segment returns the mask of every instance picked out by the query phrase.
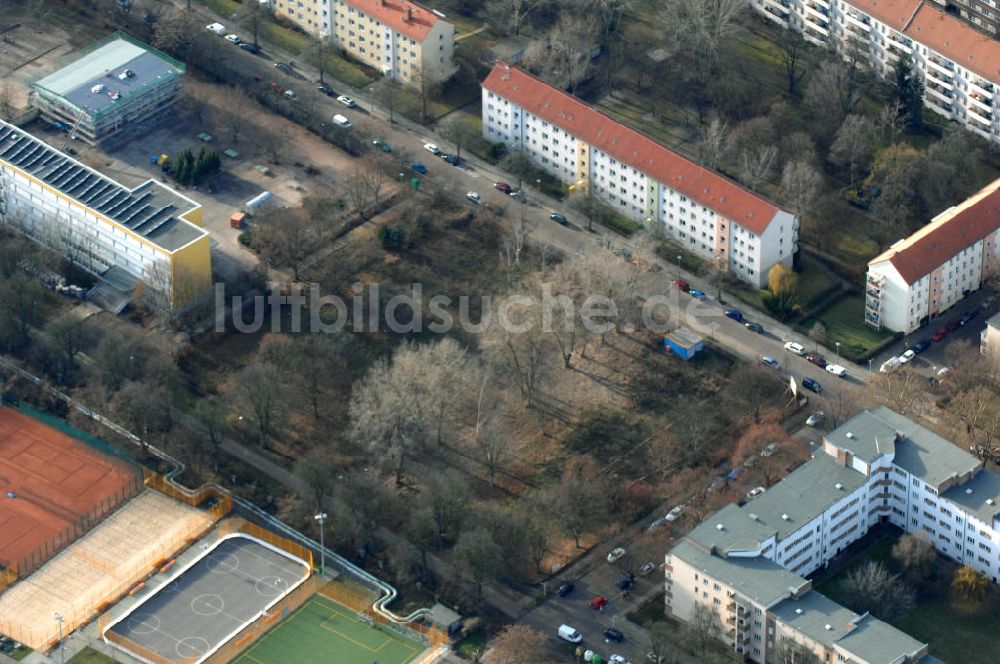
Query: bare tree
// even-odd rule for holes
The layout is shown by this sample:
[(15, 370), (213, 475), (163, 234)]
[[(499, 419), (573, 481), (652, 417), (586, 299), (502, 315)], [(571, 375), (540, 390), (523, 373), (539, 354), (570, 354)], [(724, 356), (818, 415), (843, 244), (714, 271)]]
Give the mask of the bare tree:
[(715, 64), (721, 43), (742, 28), (737, 18), (746, 9), (746, 4), (740, 0), (674, 0), (661, 4), (660, 23), (663, 28), (665, 41), (672, 42), (681, 48), (694, 50), (705, 61), (710, 70)]
[(822, 322), (817, 320), (810, 329), (808, 334), (810, 339), (814, 341), (814, 350), (817, 351), (820, 344), (825, 344), (827, 336), (826, 327)]
[(256, 237), (260, 250), (260, 255), (273, 266), (291, 269), (294, 281), (300, 281), (300, 272), (307, 260), (317, 249), (318, 234), (316, 226), (301, 208), (279, 208), (260, 212), (256, 218)]
[(7, 121), (13, 120), (13, 111), (14, 87), (11, 82), (0, 82), (0, 119)]
[(714, 118), (701, 129), (698, 145), (699, 160), (702, 164), (711, 169), (718, 169), (730, 147), (728, 125), (718, 118)]
[(522, 664), (529, 657), (540, 664), (547, 664), (554, 661), (547, 651), (548, 637), (537, 629), (524, 625), (510, 625), (490, 640), (489, 661), (495, 664)]
[(375, 96), (376, 102), (388, 111), (390, 124), (395, 123), (395, 113), (397, 109), (400, 97), (401, 88), (399, 83), (394, 78), (383, 78), (375, 84)]
[(822, 176), (810, 163), (801, 161), (790, 161), (785, 166), (782, 173), (781, 186), (783, 196), (795, 216), (801, 219), (810, 211), (822, 185)]
[(905, 533), (892, 548), (892, 555), (902, 566), (908, 579), (914, 583), (924, 582), (933, 571), (934, 562), (936, 558), (936, 551), (926, 532), (921, 530), (914, 533)]
[(718, 615), (709, 605), (696, 602), (694, 608), (691, 619), (686, 625), (687, 639), (691, 644), (696, 652), (706, 652), (710, 647), (720, 636), (722, 627)]
[(325, 83), (324, 77), (328, 66), (328, 58), (332, 48), (327, 37), (316, 37), (311, 38), (304, 54), (306, 61), (311, 63), (316, 66), (319, 73), (319, 83)]
[(345, 183), (346, 187), (346, 192), (354, 207), (362, 219), (367, 219), (374, 209), (377, 209), (381, 202), (381, 197), (386, 178), (384, 170), (378, 162), (378, 158), (372, 154), (362, 158), (360, 163), (354, 166)]
[(248, 413), (257, 431), (258, 441), (261, 448), (267, 449), (271, 435), (287, 414), (287, 406), (284, 389), (284, 375), (276, 366), (267, 362), (258, 362), (249, 365), (237, 374), (235, 396), (237, 405)]
[(554, 488), (549, 496), (550, 506), (564, 532), (574, 539), (576, 546), (580, 549), (580, 540), (583, 535), (604, 522), (609, 510), (608, 494), (596, 463), (591, 458), (573, 458), (566, 463), (560, 483)]
[(476, 601), (482, 601), (482, 590), (484, 583), (494, 580), (500, 575), (504, 561), (502, 559), (499, 546), (494, 539), (492, 532), (482, 525), (471, 530), (463, 532), (460, 536), (454, 550), (454, 556), (463, 575), (467, 577), (476, 584)]
[(486, 13), (487, 19), (496, 32), (506, 35), (520, 35), (521, 30), (532, 13), (543, 4), (543, 0), (496, 0), (486, 4)]
[(891, 373), (879, 373), (870, 380), (868, 390), (870, 399), (886, 405), (902, 415), (909, 415), (915, 413), (928, 398), (924, 390), (925, 381), (915, 372), (906, 367)]
[[(237, 20), (240, 26), (251, 34), (254, 46), (259, 46), (258, 41), (260, 30), (262, 25), (268, 18), (270, 13), (267, 5), (262, 4), (258, 2), (249, 2), (244, 4), (244, 8), (237, 16)], [(321, 79), (322, 81), (322, 67), (320, 67)]]
[(146, 451), (153, 438), (166, 434), (173, 427), (170, 411), (171, 396), (163, 386), (136, 382), (132, 382), (119, 392), (113, 403), (115, 413), (133, 433), (139, 437), (143, 450)]
[(809, 68), (808, 53), (809, 46), (799, 32), (793, 29), (789, 29), (782, 32), (779, 44), (780, 51), (779, 56), (783, 66), (788, 86), (788, 94), (794, 95), (798, 84), (806, 74)]
[(442, 122), (438, 128), (438, 132), (443, 138), (451, 143), (455, 146), (456, 156), (460, 162), (462, 148), (466, 146), (478, 137), (478, 134), (472, 126), (460, 115), (454, 114)]
[(280, 133), (271, 127), (266, 125), (258, 125), (253, 132), (253, 140), (262, 151), (269, 156), (272, 164), (276, 165), (280, 164), (289, 146), (287, 136)]
[(216, 122), (220, 130), (228, 135), (228, 140), (233, 143), (238, 143), (240, 137), (247, 128), (247, 111), (252, 102), (242, 89), (235, 86), (229, 87), (221, 88), (212, 96), (211, 101)]
[(846, 117), (838, 130), (834, 141), (830, 148), (830, 159), (831, 163), (848, 169), (848, 181), (851, 186), (856, 182), (859, 176), (858, 170), (867, 168), (871, 161), (877, 138), (877, 130), (875, 125), (867, 116), (856, 114), (851, 114)]
[(751, 191), (757, 191), (762, 184), (770, 177), (778, 155), (778, 148), (773, 145), (757, 145), (759, 146), (745, 148), (741, 154), (741, 177)]
[(538, 71), (545, 80), (555, 86), (574, 94), (578, 84), (589, 76), (591, 62), (590, 53), (598, 43), (598, 26), (592, 13), (580, 12), (563, 12), (556, 26), (546, 34), (544, 43), (529, 51), (524, 63), (534, 70)]
[(502, 247), (509, 268), (519, 267), (521, 263), (521, 258), (531, 234), (536, 225), (535, 219), (526, 215), (522, 204), (520, 213), (511, 222)]
[(821, 664), (820, 658), (811, 650), (808, 647), (789, 638), (786, 637), (781, 640), (777, 653), (776, 664)]
[(858, 613), (867, 612), (880, 619), (889, 621), (909, 611), (914, 606), (915, 598), (913, 590), (906, 584), (901, 581), (899, 575), (891, 574), (883, 563), (873, 561), (868, 561), (849, 572), (847, 576), (841, 583), (841, 589), (847, 599), (847, 606)]

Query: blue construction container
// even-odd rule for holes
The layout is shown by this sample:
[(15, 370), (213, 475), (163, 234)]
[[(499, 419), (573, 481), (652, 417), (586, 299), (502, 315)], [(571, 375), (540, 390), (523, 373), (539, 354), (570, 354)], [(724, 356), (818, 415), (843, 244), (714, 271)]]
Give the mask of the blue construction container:
[(686, 361), (693, 357), (704, 348), (704, 339), (690, 331), (679, 328), (667, 334), (664, 339), (665, 349), (677, 356)]

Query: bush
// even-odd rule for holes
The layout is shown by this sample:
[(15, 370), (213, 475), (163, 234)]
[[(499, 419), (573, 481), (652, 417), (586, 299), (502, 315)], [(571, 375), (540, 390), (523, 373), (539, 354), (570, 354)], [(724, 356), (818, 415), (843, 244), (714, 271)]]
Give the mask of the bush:
[(632, 235), (640, 228), (640, 224), (624, 216), (592, 195), (583, 195), (572, 200), (570, 206), (592, 220), (624, 236), (628, 237)]
[(378, 238), (384, 250), (391, 251), (401, 251), (406, 245), (406, 233), (402, 228), (398, 227), (380, 226), (378, 233)]

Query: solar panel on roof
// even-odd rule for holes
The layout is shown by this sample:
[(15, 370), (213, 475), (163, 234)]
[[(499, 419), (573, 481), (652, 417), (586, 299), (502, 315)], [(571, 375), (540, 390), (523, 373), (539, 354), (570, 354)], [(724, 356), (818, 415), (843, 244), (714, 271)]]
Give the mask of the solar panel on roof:
[(56, 178), (50, 183), (62, 190), (63, 184), (70, 181), (82, 172), (86, 172), (84, 168), (72, 162), (66, 162), (69, 164), (69, 168), (57, 178)]
[[(150, 235), (175, 219), (172, 214), (165, 214), (162, 219), (158, 220), (147, 228), (142, 228), (141, 232), (145, 237)], [(165, 207), (164, 211), (167, 210)]]
[(117, 221), (121, 224), (131, 228), (135, 225), (139, 224), (147, 218), (139, 219), (143, 214), (151, 211), (154, 215), (157, 209), (149, 205), (138, 205), (131, 206), (124, 211), (121, 215), (117, 217)]
[(118, 206), (121, 202), (123, 197), (127, 199), (128, 195), (126, 191), (123, 189), (116, 187), (114, 192), (97, 207), (95, 208), (97, 211), (105, 214), (110, 210)]
[(98, 179), (96, 184), (101, 185), (96, 191), (86, 194), (85, 198), (81, 196), (81, 200), (87, 205), (90, 206), (93, 201), (98, 199), (105, 195), (109, 190), (114, 188), (114, 185), (102, 179)]
[(145, 205), (148, 200), (153, 195), (146, 193), (139, 197), (134, 199), (129, 194), (125, 200), (112, 207), (107, 214), (116, 219), (129, 216), (132, 210), (141, 206)]

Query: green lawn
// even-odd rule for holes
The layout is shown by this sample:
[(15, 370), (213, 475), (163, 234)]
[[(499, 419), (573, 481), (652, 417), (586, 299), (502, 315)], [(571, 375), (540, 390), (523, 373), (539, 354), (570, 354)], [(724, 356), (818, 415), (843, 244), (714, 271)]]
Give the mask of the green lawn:
[[(919, 584), (917, 605), (911, 612), (891, 624), (914, 637), (929, 644), (932, 654), (947, 662), (959, 662), (963, 664), (994, 664), (1000, 660), (1000, 647), (995, 638), (997, 626), (996, 616), (1000, 598), (995, 593), (980, 606), (973, 608), (954, 602), (947, 585), (957, 566), (947, 559), (939, 558), (935, 581)], [(850, 570), (868, 560), (883, 561), (894, 573), (899, 571), (890, 551), (897, 538), (881, 539), (835, 575), (816, 586), (817, 590), (832, 599), (845, 604), (840, 584)]]
[[(297, 54), (301, 53), (307, 45), (309, 38), (306, 34), (295, 29), (283, 26), (271, 20), (265, 20), (260, 23), (259, 34), (260, 39), (292, 53)], [(242, 4), (233, 0), (198, 0), (203, 4), (230, 22), (234, 22), (234, 16), (240, 12), (243, 8)], [(229, 25), (228, 27), (245, 36), (246, 30), (236, 25)]]
[(87, 647), (68, 660), (67, 664), (115, 664), (116, 660), (88, 647)]
[(372, 627), (359, 621), (355, 613), (320, 595), (316, 595), (257, 641), (235, 660), (235, 664), (285, 664), (289, 662), (336, 662), (340, 664), (371, 664), (376, 661), (380, 664), (407, 664), (423, 651), (423, 646), (395, 634), (379, 626)]
[(853, 293), (842, 298), (813, 318), (802, 322), (802, 327), (809, 331), (817, 320), (822, 323), (826, 329), (827, 347), (832, 349), (839, 341), (841, 354), (850, 358), (856, 358), (864, 355), (893, 337), (893, 334), (885, 331), (879, 332), (864, 324), (864, 315), (865, 299), (863, 293)]

